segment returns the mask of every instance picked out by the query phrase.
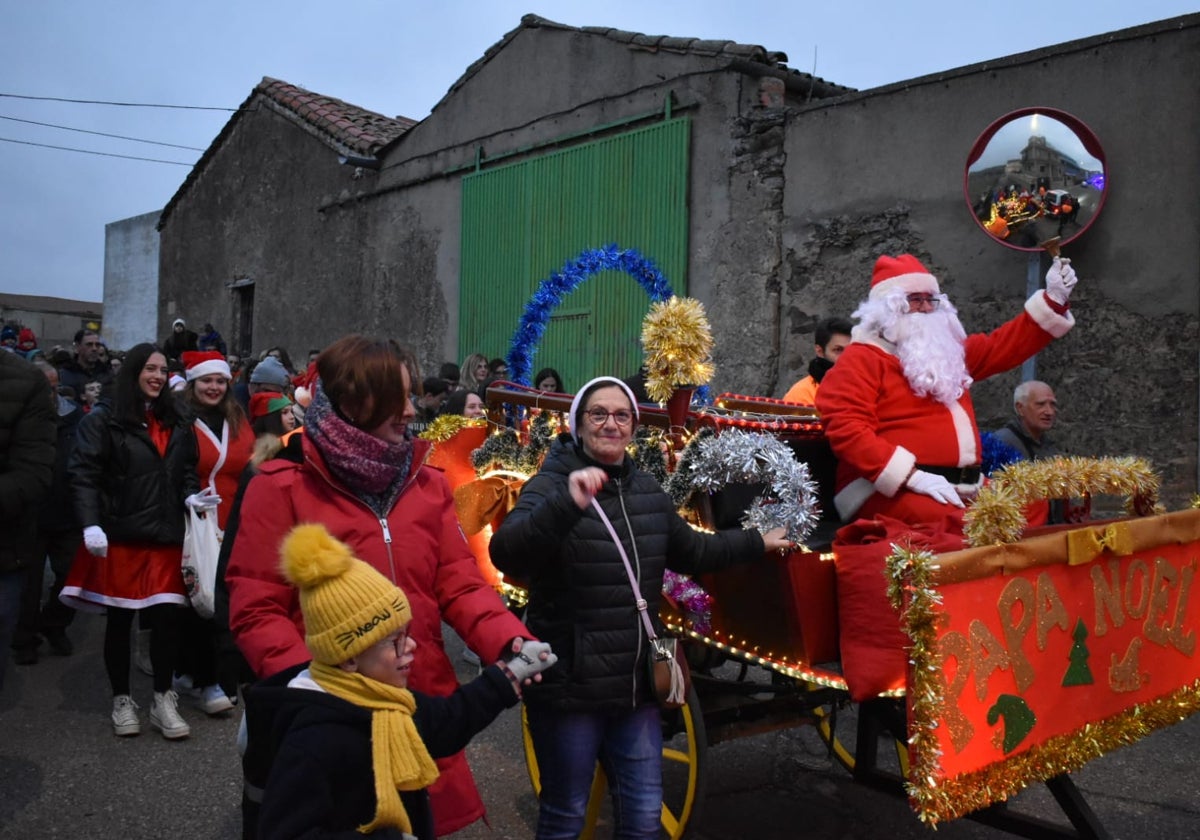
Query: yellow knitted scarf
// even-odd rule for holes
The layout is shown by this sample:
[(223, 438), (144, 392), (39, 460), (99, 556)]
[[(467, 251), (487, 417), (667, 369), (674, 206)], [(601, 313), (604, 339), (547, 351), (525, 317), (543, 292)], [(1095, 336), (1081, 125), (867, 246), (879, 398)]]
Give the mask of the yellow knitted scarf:
[(438, 778), (438, 770), (417, 731), (412, 716), (416, 707), (415, 699), (410, 691), (390, 686), (359, 674), (313, 661), (309, 669), (313, 680), (330, 694), (358, 706), (372, 710), (371, 738), (373, 770), (377, 807), (374, 819), (371, 823), (358, 827), (358, 831), (365, 834), (385, 826), (396, 827), (407, 833), (412, 833), (411, 820), (397, 792), (421, 790), (432, 784)]

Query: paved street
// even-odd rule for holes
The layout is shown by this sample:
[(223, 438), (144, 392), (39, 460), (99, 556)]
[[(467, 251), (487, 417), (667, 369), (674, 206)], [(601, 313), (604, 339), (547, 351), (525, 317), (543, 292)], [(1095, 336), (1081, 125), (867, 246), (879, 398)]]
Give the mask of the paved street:
[[(240, 774), (234, 747), (236, 718), (210, 719), (192, 708), (183, 709), (194, 730), (191, 739), (171, 744), (147, 729), (137, 738), (115, 739), (108, 721), (108, 690), (101, 659), (102, 618), (81, 615), (70, 632), (79, 649), (71, 658), (44, 657), (35, 667), (10, 667), (8, 682), (0, 701), (0, 838), (178, 838), (193, 840), (238, 837)], [(693, 836), (699, 840), (814, 838), (925, 838), (929, 840), (991, 839), (1008, 835), (964, 820), (942, 826), (935, 834), (919, 824), (904, 802), (856, 785), (842, 768), (832, 764), (811, 728), (799, 728), (716, 745), (707, 752), (708, 793)], [(1114, 838), (1200, 838), (1200, 718), (1194, 718), (1131, 747), (1096, 760), (1076, 776), (1077, 783)], [(490, 810), (491, 829), (479, 824), (455, 835), (456, 840), (494, 840), (531, 837), (535, 808), (521, 749), (518, 713), (513, 709), (471, 744), (470, 755)], [(1044, 791), (1032, 791), (1017, 800), (1022, 809), (1056, 820), (1054, 803)], [(137, 673), (133, 689), (145, 723), (150, 706), (150, 680)], [(456, 658), (462, 678), (470, 677), (470, 667)]]

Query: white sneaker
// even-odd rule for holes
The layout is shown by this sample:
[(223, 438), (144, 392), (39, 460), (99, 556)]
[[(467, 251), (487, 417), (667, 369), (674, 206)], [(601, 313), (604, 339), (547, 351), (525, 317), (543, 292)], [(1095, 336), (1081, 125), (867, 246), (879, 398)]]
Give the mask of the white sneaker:
[(137, 713), (138, 706), (132, 699), (130, 695), (118, 695), (113, 698), (112, 719), (114, 734), (118, 736), (134, 736), (140, 734), (140, 723)]
[(200, 700), (202, 695), (201, 690), (194, 686), (193, 679), (190, 675), (185, 675), (179, 676), (174, 676), (172, 680), (172, 689), (179, 697), (187, 697), (196, 700)]
[(173, 690), (161, 693), (155, 692), (150, 715), (150, 723), (152, 727), (160, 730), (165, 739), (179, 739), (188, 737), (190, 733), (190, 726), (183, 720), (178, 711), (178, 696)]
[(219, 715), (232, 709), (234, 705), (230, 698), (225, 694), (219, 685), (214, 684), (203, 689), (200, 695), (200, 706), (207, 715)]
[(135, 637), (134, 654), (134, 662), (137, 669), (148, 676), (153, 676), (153, 667), (149, 653), (151, 631), (139, 629), (136, 633)]

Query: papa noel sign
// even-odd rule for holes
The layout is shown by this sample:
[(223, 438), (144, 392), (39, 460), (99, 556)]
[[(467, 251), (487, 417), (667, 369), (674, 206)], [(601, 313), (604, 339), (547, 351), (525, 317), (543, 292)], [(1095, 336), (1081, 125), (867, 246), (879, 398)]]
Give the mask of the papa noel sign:
[(912, 641), (908, 694), (910, 737), (909, 795), (920, 818), (929, 822), (951, 819), (1010, 796), (1028, 784), (1073, 771), (1095, 757), (1181, 719), (1200, 708), (1200, 580), (1200, 510), (1191, 510), (1141, 519), (1089, 525), (1008, 544), (935, 555), (899, 552), (890, 558), (893, 569), (901, 568), (905, 627)]

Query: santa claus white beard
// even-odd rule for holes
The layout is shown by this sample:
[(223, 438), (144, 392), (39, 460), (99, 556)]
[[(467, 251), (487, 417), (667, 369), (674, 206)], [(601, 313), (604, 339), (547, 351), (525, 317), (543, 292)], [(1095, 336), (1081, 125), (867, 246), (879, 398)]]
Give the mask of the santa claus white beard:
[(895, 345), (896, 353), (906, 377), (915, 394), (919, 396), (929, 396), (946, 405), (954, 404), (973, 382), (965, 367), (965, 333), (954, 307), (944, 298), (936, 311), (908, 313), (906, 301), (902, 295), (895, 302), (885, 299), (866, 302), (853, 314), (862, 320), (855, 329), (856, 335), (860, 329), (880, 335)]

